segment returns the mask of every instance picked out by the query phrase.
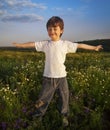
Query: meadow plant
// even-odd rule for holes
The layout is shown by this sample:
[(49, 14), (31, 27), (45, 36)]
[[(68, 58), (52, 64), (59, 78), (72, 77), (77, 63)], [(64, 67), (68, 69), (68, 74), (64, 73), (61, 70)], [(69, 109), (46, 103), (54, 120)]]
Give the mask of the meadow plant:
[[(37, 118), (32, 121), (30, 117), (33, 111), (33, 106), (38, 96), (41, 86), (42, 76), (44, 64), (44, 55), (40, 53), (26, 52), (17, 52), (14, 56), (15, 52), (9, 51), (6, 57), (3, 55), (0, 56), (0, 129), (3, 130), (25, 130), (23, 129), (32, 130), (36, 129), (43, 130), (63, 130), (61, 123), (62, 118), (56, 108), (57, 94), (52, 101), (44, 118), (41, 123)], [(90, 130), (94, 129), (105, 130), (110, 129), (108, 113), (110, 113), (110, 53), (80, 53), (80, 52), (76, 54), (68, 54), (67, 59), (65, 63), (67, 67), (67, 73), (68, 71), (67, 77), (69, 85), (70, 93), (70, 112), (69, 119), (70, 125), (65, 129), (70, 130)], [(16, 56), (19, 53), (19, 57)]]

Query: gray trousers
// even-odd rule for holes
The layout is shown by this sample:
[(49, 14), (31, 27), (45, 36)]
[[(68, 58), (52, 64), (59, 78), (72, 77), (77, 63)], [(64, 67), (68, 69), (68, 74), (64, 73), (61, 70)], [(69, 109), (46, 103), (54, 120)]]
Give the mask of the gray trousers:
[(68, 85), (66, 77), (62, 78), (53, 78), (43, 77), (43, 79), (42, 88), (40, 93), (39, 98), (37, 101), (35, 106), (36, 106), (38, 112), (41, 113), (42, 117), (44, 115), (53, 97), (55, 92), (58, 92), (58, 95), (61, 102), (60, 105), (61, 106), (60, 109), (61, 114), (66, 115), (68, 115), (69, 109), (69, 94)]

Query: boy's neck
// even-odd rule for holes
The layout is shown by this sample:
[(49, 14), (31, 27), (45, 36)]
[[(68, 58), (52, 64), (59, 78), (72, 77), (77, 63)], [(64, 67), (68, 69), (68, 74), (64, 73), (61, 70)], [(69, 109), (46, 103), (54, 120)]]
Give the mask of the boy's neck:
[(56, 42), (62, 39), (59, 38), (57, 39), (51, 39), (51, 41)]

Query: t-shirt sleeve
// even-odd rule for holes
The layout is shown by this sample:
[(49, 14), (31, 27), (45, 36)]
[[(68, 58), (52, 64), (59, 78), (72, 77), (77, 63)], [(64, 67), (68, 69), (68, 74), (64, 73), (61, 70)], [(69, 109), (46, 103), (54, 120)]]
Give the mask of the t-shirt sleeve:
[(43, 53), (44, 49), (44, 48), (46, 41), (42, 41), (40, 42), (35, 42), (35, 49), (38, 51), (42, 51)]
[(67, 53), (75, 53), (77, 50), (78, 43), (74, 43), (69, 41), (67, 41)]

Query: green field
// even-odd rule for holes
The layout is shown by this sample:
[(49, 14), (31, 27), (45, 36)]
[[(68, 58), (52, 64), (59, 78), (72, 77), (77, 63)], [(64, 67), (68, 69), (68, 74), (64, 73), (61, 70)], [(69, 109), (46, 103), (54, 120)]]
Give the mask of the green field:
[(57, 108), (57, 97), (56, 93), (55, 95), (42, 121), (42, 123), (37, 117), (33, 122), (30, 118), (33, 110), (34, 103), (38, 97), (41, 87), (42, 77), (44, 65), (44, 61), (45, 57), (43, 53), (38, 53), (34, 51), (15, 51), (1, 50), (0, 53), (0, 129), (3, 130), (64, 130), (62, 129), (69, 130), (110, 130), (110, 116), (109, 118), (110, 112), (110, 53), (104, 52), (80, 52), (73, 54), (68, 54), (66, 60), (65, 64), (67, 68), (67, 77), (69, 85), (70, 95), (70, 100), (69, 104), (70, 106), (69, 125), (67, 128), (63, 128), (62, 123), (62, 118)]

